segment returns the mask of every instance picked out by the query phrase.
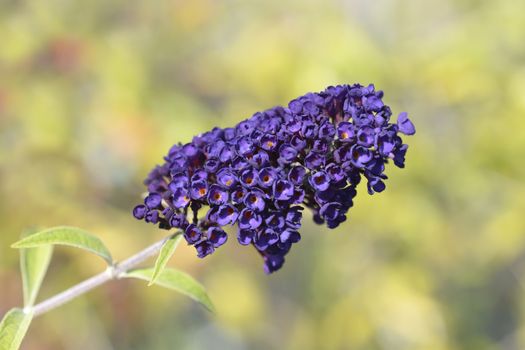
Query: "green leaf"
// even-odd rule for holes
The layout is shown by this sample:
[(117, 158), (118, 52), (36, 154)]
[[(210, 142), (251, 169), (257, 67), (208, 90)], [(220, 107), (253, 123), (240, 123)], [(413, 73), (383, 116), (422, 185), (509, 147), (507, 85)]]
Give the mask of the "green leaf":
[(12, 245), (13, 248), (32, 248), (51, 244), (55, 244), (71, 246), (83, 249), (98, 255), (107, 261), (108, 264), (112, 265), (112, 258), (108, 250), (99, 238), (85, 231), (78, 228), (61, 226), (47, 229), (26, 237)]
[[(166, 268), (160, 273), (155, 282), (156, 285), (162, 286), (179, 292), (186, 295), (200, 303), (210, 311), (214, 312), (215, 309), (203, 286), (189, 275), (184, 272), (170, 268)], [(147, 268), (143, 269), (138, 269), (127, 272), (123, 277), (130, 278), (135, 278), (150, 281), (153, 275), (154, 269), (152, 268)]]
[(33, 306), (45, 275), (52, 255), (53, 249), (52, 244), (38, 247), (21, 249), (20, 254), (20, 263), (23, 285), (24, 307)]
[(32, 313), (25, 314), (21, 309), (14, 308), (8, 312), (0, 323), (0, 350), (17, 350), (19, 347), (26, 333), (32, 319)]
[(174, 253), (183, 235), (178, 234), (169, 238), (164, 244), (161, 249), (155, 263), (154, 269), (150, 280), (148, 286), (153, 285), (159, 276), (162, 271), (164, 270), (167, 263)]

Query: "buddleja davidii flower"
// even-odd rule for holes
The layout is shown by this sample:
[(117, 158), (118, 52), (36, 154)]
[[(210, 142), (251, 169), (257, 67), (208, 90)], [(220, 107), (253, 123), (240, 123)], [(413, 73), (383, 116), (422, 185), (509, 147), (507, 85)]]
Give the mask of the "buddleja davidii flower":
[[(166, 229), (177, 228), (184, 230), (187, 242), (195, 247), (199, 257), (207, 256), (226, 241), (227, 236), (222, 226), (238, 225), (237, 240), (243, 245), (253, 245), (263, 258), (266, 272), (272, 272), (281, 267), (292, 244), (298, 241), (303, 207), (311, 208), (315, 222), (334, 228), (346, 219), (346, 214), (353, 204), (357, 186), (362, 176), (366, 177), (369, 194), (385, 190), (385, 164), (391, 159), (398, 167), (403, 167), (407, 146), (397, 134), (414, 134), (416, 129), (404, 113), (400, 114), (396, 123), (390, 123), (391, 109), (382, 102), (383, 93), (370, 85), (366, 87), (357, 84), (331, 87), (320, 93), (309, 93), (290, 102), (287, 108), (277, 107), (256, 114), (232, 128), (217, 128), (196, 137), (189, 144), (173, 146), (165, 158), (166, 163), (155, 168), (145, 181), (149, 193), (143, 204), (136, 206), (133, 212), (134, 216)], [(198, 213), (206, 207), (206, 214), (202, 219)]]

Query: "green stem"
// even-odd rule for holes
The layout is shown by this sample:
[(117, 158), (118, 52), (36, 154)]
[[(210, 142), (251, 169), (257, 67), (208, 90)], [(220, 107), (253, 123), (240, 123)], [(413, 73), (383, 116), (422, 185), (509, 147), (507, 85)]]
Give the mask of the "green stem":
[(34, 316), (38, 316), (58, 307), (99, 286), (109, 281), (118, 279), (132, 268), (158, 253), (166, 241), (173, 236), (169, 236), (149, 246), (137, 253), (119, 263), (116, 263), (112, 266), (108, 267), (105, 271), (85, 280), (58, 294), (45, 300), (30, 308), (24, 308), (25, 313), (33, 312)]

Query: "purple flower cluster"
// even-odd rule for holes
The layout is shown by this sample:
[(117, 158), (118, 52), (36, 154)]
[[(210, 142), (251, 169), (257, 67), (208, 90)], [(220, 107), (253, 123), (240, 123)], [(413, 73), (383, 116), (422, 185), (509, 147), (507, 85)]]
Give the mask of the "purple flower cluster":
[(398, 167), (403, 167), (407, 148), (398, 133), (413, 135), (416, 129), (404, 112), (399, 115), (396, 123), (388, 123), (392, 113), (390, 108), (382, 103), (383, 91), (375, 91), (373, 84), (366, 87), (356, 84), (330, 87), (319, 93), (309, 93), (290, 102), (287, 107), (276, 107), (256, 114), (232, 128), (217, 128), (193, 138), (192, 142), (173, 146), (162, 165), (155, 167), (145, 181), (149, 193), (142, 204), (135, 207), (132, 214), (137, 218), (155, 224), (164, 229), (182, 229), (187, 242), (195, 247), (199, 257), (203, 258), (225, 243), (228, 237), (222, 227), (237, 224), (237, 240), (242, 245), (253, 245), (263, 258), (265, 271), (270, 273), (279, 269), (292, 245), (300, 240), (299, 230), (302, 218), (302, 212), (305, 207), (312, 210), (314, 222), (334, 228), (343, 222), (356, 194), (356, 188), (363, 175), (367, 180), (368, 193), (373, 194), (385, 190), (385, 165), (390, 158)]

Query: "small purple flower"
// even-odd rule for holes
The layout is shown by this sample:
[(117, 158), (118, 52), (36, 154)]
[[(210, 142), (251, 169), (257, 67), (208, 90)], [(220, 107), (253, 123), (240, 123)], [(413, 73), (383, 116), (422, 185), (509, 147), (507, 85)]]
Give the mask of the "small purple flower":
[(258, 182), (260, 186), (264, 188), (268, 188), (271, 187), (277, 176), (277, 170), (274, 168), (269, 167), (265, 167), (260, 170), (258, 174)]
[(363, 128), (358, 130), (357, 137), (357, 143), (365, 147), (369, 147), (373, 145), (375, 140), (375, 133), (373, 129), (369, 127), (365, 127)]
[(308, 154), (305, 158), (304, 163), (305, 167), (311, 170), (314, 169), (324, 166), (326, 160), (324, 156), (321, 154), (312, 150)]
[(339, 163), (343, 163), (346, 161), (351, 158), (350, 148), (346, 145), (336, 149), (333, 153), (333, 157), (335, 162), (341, 164)]
[(323, 219), (319, 213), (319, 209), (318, 208), (314, 208), (313, 211), (313, 217), (312, 217), (315, 224), (321, 225), (325, 224), (325, 220)]
[(330, 178), (334, 183), (338, 183), (346, 178), (346, 175), (343, 170), (338, 164), (332, 163), (331, 163), (325, 169), (327, 173)]
[(208, 240), (206, 240), (196, 244), (195, 246), (197, 253), (198, 258), (203, 258), (213, 253), (215, 249), (213, 243)]
[(217, 223), (218, 212), (219, 210), (219, 206), (211, 206), (207, 212), (205, 216), (205, 222), (213, 223)]
[(144, 218), (147, 212), (147, 208), (146, 206), (141, 204), (142, 205), (137, 205), (133, 210), (133, 215), (135, 218), (140, 220)]
[(299, 204), (303, 203), (305, 195), (305, 190), (301, 188), (295, 188), (294, 191), (294, 193), (291, 199), (290, 198), (291, 204)]
[(415, 134), (415, 128), (413, 124), (408, 117), (406, 112), (401, 112), (403, 113), (400, 113), (397, 120), (397, 124), (399, 128), (399, 131), (407, 135), (411, 135)]
[(189, 159), (193, 159), (197, 157), (199, 153), (200, 153), (198, 148), (194, 145), (190, 143), (187, 143), (189, 144), (185, 144), (182, 148), (182, 151), (185, 157)]
[(249, 192), (247, 193), (244, 200), (244, 204), (249, 208), (257, 212), (262, 212), (265, 208), (266, 204), (264, 199), (265, 195), (262, 191), (256, 189)]
[(375, 112), (380, 110), (383, 106), (383, 103), (380, 98), (379, 98), (374, 95), (372, 95), (372, 96), (364, 98), (363, 105), (364, 106), (366, 110)]
[(383, 127), (389, 121), (389, 117), (391, 114), (389, 108), (384, 108), (384, 109), (376, 114), (374, 118), (374, 122), (375, 126), (379, 127)]
[(263, 251), (269, 247), (271, 245), (279, 241), (279, 235), (274, 230), (270, 229), (267, 229), (263, 231), (258, 231), (257, 236), (256, 234), (253, 238), (253, 242), (255, 246), (258, 250)]
[(174, 192), (179, 188), (188, 188), (189, 180), (188, 182), (188, 177), (186, 173), (179, 172), (171, 176), (171, 181), (168, 186), (171, 191)]
[(285, 220), (288, 227), (295, 229), (299, 229), (301, 225), (302, 215), (302, 207), (296, 206), (296, 207), (289, 208), (291, 209), (286, 213), (286, 217)]
[(207, 198), (209, 203), (215, 205), (220, 205), (228, 202), (229, 198), (229, 192), (224, 189), (220, 186), (215, 184), (211, 185), (208, 194)]
[(231, 160), (234, 156), (234, 152), (230, 147), (226, 146), (222, 148), (219, 154), (219, 160), (223, 163), (225, 163)]
[(314, 123), (308, 120), (303, 122), (303, 124), (301, 128), (301, 134), (304, 138), (308, 139), (312, 139), (316, 137), (318, 132), (318, 126)]
[(231, 163), (231, 168), (237, 171), (240, 171), (245, 169), (249, 167), (250, 163), (243, 157), (238, 156), (234, 158)]
[(290, 110), (294, 113), (299, 114), (302, 112), (303, 106), (302, 102), (298, 99), (290, 101), (288, 106)]
[(336, 134), (336, 130), (333, 124), (329, 122), (325, 122), (319, 129), (319, 137), (322, 139), (331, 141), (335, 135)]
[(275, 182), (273, 186), (273, 194), (275, 199), (280, 200), (289, 200), (287, 199), (293, 198), (292, 197), (294, 193), (294, 188), (293, 184), (289, 181), (281, 179)]
[(349, 142), (353, 139), (355, 135), (354, 126), (352, 123), (348, 122), (340, 122), (338, 126), (337, 131), (338, 135), (338, 139), (343, 142)]
[(319, 109), (312, 101), (308, 101), (303, 104), (303, 108), (306, 113), (312, 115), (310, 116), (315, 116), (319, 113)]
[(233, 206), (228, 204), (224, 204), (219, 207), (217, 214), (216, 222), (221, 226), (229, 225), (233, 225), (236, 222), (238, 215), (237, 209)]
[(279, 149), (279, 163), (282, 164), (289, 164), (293, 162), (296, 158), (298, 153), (297, 150), (288, 144), (283, 144)]
[(296, 243), (300, 241), (301, 237), (299, 233), (297, 231), (289, 229), (285, 229), (280, 235), (280, 241), (283, 243), (288, 242), (292, 243)]
[(376, 176), (379, 176), (384, 172), (385, 168), (384, 164), (385, 162), (382, 158), (378, 157), (375, 157), (375, 158), (366, 164), (366, 170), (372, 174)]
[(145, 198), (144, 202), (147, 208), (148, 207), (150, 209), (155, 209), (159, 208), (160, 205), (162, 200), (162, 196), (160, 194), (156, 193), (151, 193)]
[(219, 160), (214, 158), (211, 158), (206, 161), (204, 165), (204, 170), (207, 172), (211, 173), (215, 173), (218, 169), (220, 165), (221, 164)]
[(300, 185), (302, 184), (306, 174), (306, 169), (302, 166), (298, 165), (291, 168), (288, 174), (288, 179), (295, 185)]
[(299, 119), (299, 118), (294, 117), (287, 121), (286, 125), (285, 126), (287, 131), (292, 134), (295, 133), (299, 132), (301, 129), (301, 123)]
[(217, 174), (217, 182), (223, 186), (227, 188), (230, 188), (237, 183), (237, 178), (236, 176), (230, 168), (222, 168)]
[(382, 192), (386, 187), (386, 186), (380, 177), (373, 177), (371, 178), (370, 178), (367, 184), (367, 187), (369, 194), (372, 194), (376, 192)]
[(264, 166), (267, 166), (269, 162), (269, 157), (268, 153), (262, 150), (258, 150), (260, 151), (255, 152), (251, 158), (250, 160), (250, 164), (257, 168), (260, 168)]
[(301, 151), (307, 147), (307, 143), (306, 140), (305, 140), (298, 135), (294, 135), (296, 136), (293, 136), (290, 142), (290, 145), (296, 150), (300, 152)]
[(210, 143), (206, 146), (205, 150), (208, 155), (209, 159), (214, 159), (218, 158), (226, 144), (224, 141), (220, 140), (217, 141), (212, 143)]
[(280, 269), (284, 263), (285, 260), (283, 255), (265, 255), (263, 256), (264, 260), (264, 270), (266, 274), (269, 274), (274, 272)]
[(241, 212), (239, 216), (238, 221), (239, 228), (244, 229), (255, 229), (259, 227), (262, 223), (262, 216), (251, 209), (247, 208), (244, 208)]
[(393, 156), (394, 164), (399, 167), (402, 168), (404, 167), (405, 157), (408, 147), (408, 145), (404, 144), (397, 149), (393, 152)]
[(196, 225), (192, 224), (191, 224), (187, 226), (185, 230), (184, 237), (188, 243), (192, 245), (200, 241), (202, 237), (202, 232)]
[(238, 141), (235, 146), (236, 146), (236, 150), (237, 152), (240, 156), (244, 156), (248, 154), (253, 152), (255, 148), (254, 143), (248, 136), (242, 136)]
[[(251, 132), (250, 137), (254, 140), (260, 140), (263, 136), (267, 134), (263, 131), (259, 129), (255, 129)], [(260, 142), (256, 142), (254, 143), (260, 145), (261, 147)], [(270, 134), (273, 135), (273, 134), (274, 133)]]
[(372, 114), (366, 113), (362, 113), (352, 118), (354, 123), (358, 128), (368, 126), (372, 126), (375, 120), (374, 115)]
[(329, 144), (326, 140), (320, 139), (316, 140), (315, 140), (312, 146), (312, 151), (321, 154), (325, 154), (329, 152), (330, 145)]
[(147, 182), (147, 188), (148, 192), (164, 192), (166, 189), (166, 185), (164, 181), (160, 181), (156, 179)]
[(206, 181), (208, 177), (208, 173), (203, 169), (197, 169), (193, 174), (191, 178), (191, 181), (192, 183), (200, 181)]
[(252, 187), (256, 185), (257, 181), (258, 174), (257, 173), (254, 169), (246, 169), (241, 173), (240, 178), (240, 180), (243, 185), (247, 187)]
[(277, 231), (279, 231), (283, 229), (286, 223), (285, 224), (285, 219), (281, 214), (277, 213), (272, 213), (274, 214), (269, 215), (265, 220), (266, 225), (271, 228)]
[(235, 128), (237, 134), (240, 135), (247, 135), (251, 133), (254, 129), (255, 126), (254, 125), (250, 120), (246, 120), (241, 122)]
[(359, 168), (365, 167), (363, 166), (372, 159), (372, 156), (371, 151), (364, 147), (359, 145), (353, 145), (351, 151), (351, 161), (353, 165)]
[(149, 210), (145, 215), (145, 220), (146, 222), (155, 224), (159, 222), (159, 211), (157, 210)]
[(231, 199), (233, 204), (241, 204), (244, 200), (247, 190), (239, 185), (238, 185), (232, 190), (231, 195)]
[(229, 141), (234, 139), (235, 137), (235, 130), (232, 128), (225, 128), (224, 131), (224, 140)]
[(318, 205), (322, 206), (323, 205), (334, 200), (335, 193), (334, 190), (329, 188), (328, 190), (324, 191), (319, 191), (315, 192), (314, 197), (314, 199)]
[(205, 197), (208, 192), (208, 187), (207, 182), (202, 180), (198, 180), (198, 181), (192, 183), (190, 187), (190, 195), (191, 199), (197, 200), (202, 198)]
[(175, 208), (183, 208), (187, 206), (189, 204), (190, 200), (187, 189), (182, 188), (177, 188), (173, 194), (173, 198), (172, 202)]
[(274, 150), (277, 146), (278, 142), (278, 140), (276, 136), (271, 134), (266, 134), (261, 138), (260, 143), (260, 147), (265, 150), (270, 151)]
[(228, 237), (225, 231), (218, 227), (214, 226), (208, 228), (207, 233), (207, 237), (209, 242), (211, 242), (214, 248), (218, 248), (226, 242)]
[(170, 226), (174, 228), (179, 228), (184, 229), (187, 227), (188, 223), (186, 216), (183, 214), (179, 213), (177, 214), (173, 214), (170, 219), (169, 222)]
[(376, 146), (381, 156), (388, 156), (394, 149), (396, 145), (396, 139), (397, 137), (395, 131), (389, 130), (384, 130), (380, 132), (380, 133), (377, 137)]
[(337, 201), (341, 203), (344, 207), (348, 208), (352, 207), (353, 203), (353, 198), (356, 196), (357, 192), (354, 186), (349, 186), (349, 187), (342, 189), (337, 192), (335, 197)]
[(336, 220), (339, 216), (341, 213), (342, 207), (340, 203), (334, 202), (330, 202), (325, 204), (320, 208), (320, 215), (327, 220)]
[(170, 165), (170, 172), (174, 173), (179, 172), (188, 166), (187, 157), (182, 154), (179, 153), (171, 157), (170, 160), (171, 164)]
[(239, 229), (237, 234), (238, 242), (242, 245), (248, 245), (251, 243), (256, 231), (255, 230), (245, 229)]
[(315, 172), (309, 179), (309, 182), (313, 188), (317, 191), (323, 191), (327, 190), (330, 184), (329, 178), (326, 173), (322, 171), (317, 171), (319, 172)]

